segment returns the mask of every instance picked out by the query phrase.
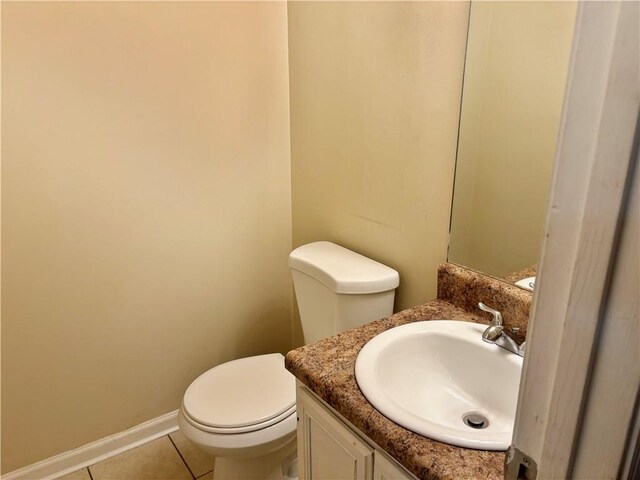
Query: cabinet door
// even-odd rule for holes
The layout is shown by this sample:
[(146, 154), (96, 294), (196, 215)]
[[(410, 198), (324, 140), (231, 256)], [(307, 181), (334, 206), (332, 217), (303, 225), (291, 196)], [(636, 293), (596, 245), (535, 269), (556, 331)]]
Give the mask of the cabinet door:
[(297, 393), (298, 435), (298, 457), (299, 475), (301, 480), (372, 480), (373, 450), (313, 397), (302, 388), (298, 388)]
[(401, 467), (386, 457), (386, 455), (377, 450), (376, 449), (375, 453), (373, 480), (415, 480), (415, 478)]

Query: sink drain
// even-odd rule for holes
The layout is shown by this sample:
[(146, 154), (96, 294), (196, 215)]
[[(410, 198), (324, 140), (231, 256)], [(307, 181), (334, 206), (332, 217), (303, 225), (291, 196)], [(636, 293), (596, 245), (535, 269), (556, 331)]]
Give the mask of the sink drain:
[(488, 419), (484, 416), (480, 414), (475, 412), (465, 414), (462, 418), (463, 422), (469, 427), (475, 429), (482, 429), (486, 428), (489, 424)]

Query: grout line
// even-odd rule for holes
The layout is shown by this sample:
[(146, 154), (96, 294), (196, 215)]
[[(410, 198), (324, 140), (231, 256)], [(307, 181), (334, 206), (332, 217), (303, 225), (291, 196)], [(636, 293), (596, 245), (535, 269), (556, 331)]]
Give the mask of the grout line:
[(190, 474), (193, 480), (197, 479), (196, 478), (194, 474), (191, 470), (188, 464), (182, 454), (173, 440), (170, 435), (167, 435), (167, 437), (170, 441), (174, 447), (183, 462)]
[(88, 467), (86, 468), (90, 478), (90, 480), (94, 480), (90, 470), (90, 467)]
[(211, 473), (213, 473), (213, 470), (210, 470), (206, 473), (204, 473), (197, 478), (195, 479), (198, 480), (199, 480), (205, 477)]
[(206, 476), (213, 472), (215, 470), (211, 470), (203, 474), (199, 477), (196, 478), (196, 480), (202, 479)]

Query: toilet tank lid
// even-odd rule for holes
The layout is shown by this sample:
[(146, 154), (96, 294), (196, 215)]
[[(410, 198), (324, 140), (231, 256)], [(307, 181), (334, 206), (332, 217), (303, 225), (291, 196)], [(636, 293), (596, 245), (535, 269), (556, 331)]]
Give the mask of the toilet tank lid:
[(313, 277), (335, 292), (343, 294), (365, 294), (382, 292), (392, 290), (399, 286), (399, 273), (391, 268), (364, 256), (333, 243), (325, 241), (320, 241), (298, 247), (290, 254), (288, 263), (290, 267)]

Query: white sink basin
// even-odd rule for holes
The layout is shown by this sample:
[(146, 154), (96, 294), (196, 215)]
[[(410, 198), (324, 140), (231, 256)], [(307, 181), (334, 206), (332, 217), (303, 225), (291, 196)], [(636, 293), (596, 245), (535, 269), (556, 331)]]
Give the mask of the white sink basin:
[(522, 358), (497, 346), (484, 342), (481, 337), (486, 325), (457, 321), (433, 320), (413, 323), (397, 327), (381, 333), (366, 344), (357, 357), (355, 371), (358, 384), (365, 396), (376, 409), (396, 423), (419, 434), (447, 443), (464, 447), (486, 450), (506, 450), (511, 442), (522, 364)]

